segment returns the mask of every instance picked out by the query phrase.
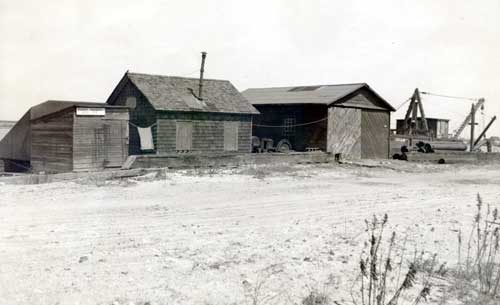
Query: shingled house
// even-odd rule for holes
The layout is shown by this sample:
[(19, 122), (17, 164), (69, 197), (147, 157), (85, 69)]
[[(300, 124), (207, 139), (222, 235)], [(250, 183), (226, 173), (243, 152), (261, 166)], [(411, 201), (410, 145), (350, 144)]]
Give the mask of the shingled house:
[[(259, 113), (228, 80), (203, 79), (201, 84), (199, 79), (134, 73), (126, 72), (108, 99), (106, 104), (128, 106), (130, 110), (129, 155), (153, 153), (159, 154), (181, 152), (251, 152), (252, 116)], [(144, 137), (149, 132), (140, 132), (151, 128), (152, 147), (144, 147)]]
[(297, 151), (320, 150), (336, 154), (340, 153), (351, 158), (388, 158), (389, 154), (390, 122), (390, 112), (395, 110), (392, 106), (365, 83), (358, 84), (330, 85), (269, 88), (253, 88), (245, 90), (243, 94), (257, 109), (262, 114), (255, 119), (253, 133), (260, 138), (270, 138), (276, 143), (289, 143), (289, 148)]

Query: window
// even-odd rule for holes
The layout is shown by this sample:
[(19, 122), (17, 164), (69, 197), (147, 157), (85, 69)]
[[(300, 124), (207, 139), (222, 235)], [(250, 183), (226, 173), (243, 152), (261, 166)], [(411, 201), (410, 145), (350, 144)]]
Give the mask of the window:
[(192, 123), (191, 121), (177, 121), (176, 124), (176, 150), (179, 151), (188, 151), (192, 149), (192, 132), (193, 128)]
[(239, 122), (226, 121), (225, 123), (224, 121), (224, 150), (227, 151), (237, 151), (238, 149), (238, 140), (239, 126)]
[(285, 118), (283, 121), (283, 136), (291, 136), (295, 134), (295, 131), (296, 119), (291, 117), (289, 118)]
[(130, 96), (128, 98), (127, 96), (126, 102), (126, 106), (132, 109), (135, 109), (137, 105), (137, 102), (136, 97)]

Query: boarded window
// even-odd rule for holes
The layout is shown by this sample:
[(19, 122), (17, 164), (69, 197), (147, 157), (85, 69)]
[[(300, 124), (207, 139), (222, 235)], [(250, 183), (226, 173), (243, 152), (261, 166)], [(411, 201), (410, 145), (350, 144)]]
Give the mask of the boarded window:
[(176, 150), (179, 151), (187, 151), (192, 149), (192, 131), (193, 129), (192, 122), (188, 121), (177, 121), (176, 126)]
[(288, 118), (285, 118), (283, 121), (283, 136), (291, 136), (295, 134), (295, 129), (296, 119), (292, 117)]
[(224, 122), (224, 150), (227, 151), (237, 151), (238, 149), (238, 136), (239, 122)]
[(135, 109), (137, 105), (137, 102), (136, 97), (132, 96), (128, 96), (130, 97), (127, 97), (126, 102), (126, 106), (132, 109)]

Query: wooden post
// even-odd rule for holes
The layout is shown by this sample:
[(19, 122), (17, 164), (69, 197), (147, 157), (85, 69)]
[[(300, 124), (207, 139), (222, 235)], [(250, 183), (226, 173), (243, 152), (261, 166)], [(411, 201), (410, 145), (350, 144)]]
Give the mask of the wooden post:
[(405, 135), (406, 134), (411, 134), (411, 119), (410, 115), (411, 115), (414, 108), (415, 103), (416, 99), (415, 93), (414, 93), (411, 98), (411, 102), (410, 103), (407, 111), (405, 116), (404, 123), (404, 127), (403, 127)]
[(471, 107), (471, 111), (470, 136), (470, 150), (472, 153), (474, 146), (474, 137), (475, 119), (475, 107), (473, 102)]
[(429, 136), (429, 131), (427, 121), (424, 110), (420, 94), (418, 87), (415, 91), (416, 98), (418, 102), (418, 106), (420, 111), (423, 128), (425, 131), (427, 136)]
[(485, 128), (474, 142), (474, 146), (476, 146), (479, 142), (483, 136), (485, 136), (486, 133), (491, 126), (497, 118), (495, 115), (490, 121)]

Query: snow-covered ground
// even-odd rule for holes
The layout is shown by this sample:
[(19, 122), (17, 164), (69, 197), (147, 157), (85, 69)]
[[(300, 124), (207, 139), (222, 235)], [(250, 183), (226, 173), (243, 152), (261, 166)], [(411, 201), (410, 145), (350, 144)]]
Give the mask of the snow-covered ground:
[(225, 172), (201, 171), (167, 172), (163, 175), (118, 181), (87, 181), (20, 186), (0, 185), (0, 304), (215, 304), (247, 304), (258, 292), (261, 304), (298, 303), (312, 290), (324, 291), (340, 304), (349, 304), (349, 290), (358, 271), (359, 254), (366, 237), (364, 220), (375, 215), (389, 215), (389, 227), (401, 236), (408, 236), (408, 247), (427, 250), (452, 265), (456, 259), (457, 230), (469, 228), (474, 211), (476, 194), (480, 193), (486, 203), (500, 204), (500, 165), (427, 165), (387, 162), (383, 168), (370, 168), (351, 165), (311, 165), (307, 166), (239, 169)]

